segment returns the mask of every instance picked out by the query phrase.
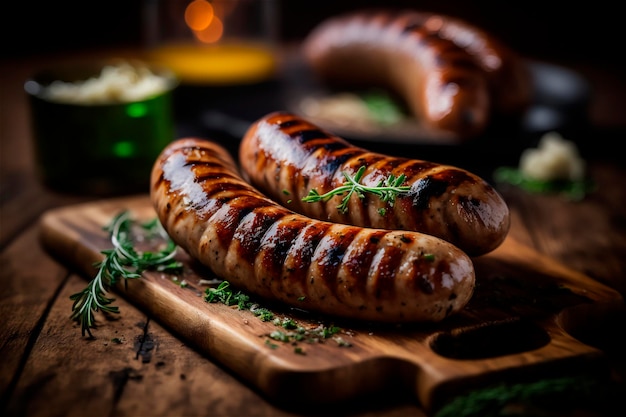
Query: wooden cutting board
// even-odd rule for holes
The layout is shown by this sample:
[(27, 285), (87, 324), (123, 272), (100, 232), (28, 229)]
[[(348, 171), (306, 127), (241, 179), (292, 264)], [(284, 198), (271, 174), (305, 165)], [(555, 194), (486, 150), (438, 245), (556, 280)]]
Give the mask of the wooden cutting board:
[[(573, 372), (595, 372), (604, 370), (604, 355), (594, 345), (589, 335), (625, 305), (619, 293), (507, 237), (503, 245), (490, 254), (474, 259), (477, 281), (476, 293), (463, 312), (440, 323), (390, 326), (347, 322), (335, 322), (343, 331), (338, 335), (351, 346), (344, 346), (329, 338), (317, 343), (300, 342), (301, 353), (296, 352), (296, 346), (273, 341), (268, 334), (278, 329), (276, 324), (260, 320), (249, 311), (204, 301), (205, 280), (214, 278), (181, 251), (179, 258), (185, 262), (185, 272), (177, 277), (155, 272), (145, 273), (143, 277), (117, 286), (114, 291), (142, 309), (199, 351), (220, 362), (257, 388), (271, 400), (280, 404), (331, 403), (373, 393), (379, 395), (389, 389), (402, 389), (415, 396), (427, 410), (437, 408), (448, 398), (463, 391), (498, 382), (553, 376)], [(136, 220), (149, 220), (157, 217), (146, 195), (100, 201), (55, 209), (44, 214), (41, 219), (41, 242), (49, 252), (91, 279), (96, 271), (93, 264), (103, 258), (101, 251), (112, 247), (108, 235), (102, 228), (119, 212), (128, 209)], [(292, 318), (306, 328), (334, 324), (330, 318), (313, 317), (302, 312), (274, 307), (275, 316)], [(183, 278), (189, 285), (178, 285)]]

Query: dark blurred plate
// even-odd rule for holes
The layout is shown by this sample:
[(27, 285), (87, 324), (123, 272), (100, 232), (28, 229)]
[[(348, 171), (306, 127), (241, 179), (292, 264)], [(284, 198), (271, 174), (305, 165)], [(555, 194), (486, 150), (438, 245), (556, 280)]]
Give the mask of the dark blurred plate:
[[(380, 124), (363, 119), (346, 117), (344, 113), (334, 114), (326, 110), (318, 111), (321, 106), (341, 106), (336, 101), (347, 94), (353, 96), (360, 95), (360, 92), (352, 92), (332, 91), (314, 81), (308, 81), (300, 77), (287, 100), (289, 109), (305, 117), (321, 127), (341, 136), (355, 140), (368, 142), (438, 146), (458, 146), (460, 142), (453, 134), (429, 129), (410, 116), (391, 124)], [(540, 62), (529, 62), (534, 88), (532, 105), (522, 117), (515, 120), (496, 120), (483, 136), (493, 135), (502, 136), (512, 135), (519, 136), (534, 135), (552, 131), (561, 131), (585, 122), (587, 117), (586, 111), (589, 98), (589, 87), (585, 79), (573, 71), (563, 67)], [(491, 143), (483, 138), (477, 138), (477, 143)], [(350, 100), (346, 100), (343, 105), (351, 105)]]
[(321, 118), (307, 113), (304, 104), (311, 100), (320, 99), (342, 92), (333, 91), (320, 84), (303, 65), (296, 71), (288, 73), (295, 77), (288, 80), (289, 86), (286, 97), (287, 109), (304, 117), (325, 129), (371, 151), (404, 156), (460, 166), (489, 178), (496, 166), (517, 165), (522, 151), (530, 147), (535, 147), (543, 134), (555, 131), (576, 142), (578, 137), (584, 136), (587, 128), (590, 89), (586, 80), (576, 72), (561, 66), (529, 60), (528, 64), (533, 78), (533, 100), (531, 106), (524, 115), (513, 120), (498, 119), (493, 121), (482, 136), (461, 143), (450, 134), (430, 131), (417, 123), (415, 119), (409, 118), (398, 124), (376, 126), (345, 122), (341, 116)]

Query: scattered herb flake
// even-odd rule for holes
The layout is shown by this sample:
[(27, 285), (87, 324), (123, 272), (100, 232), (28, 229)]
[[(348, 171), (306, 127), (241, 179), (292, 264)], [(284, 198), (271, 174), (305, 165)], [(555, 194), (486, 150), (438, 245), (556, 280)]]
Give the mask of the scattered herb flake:
[[(243, 310), (248, 310), (263, 321), (270, 322), (283, 330), (275, 330), (268, 334), (269, 339), (265, 343), (270, 344), (270, 339), (274, 341), (279, 341), (283, 343), (295, 343), (299, 342), (316, 343), (320, 343), (324, 340), (332, 337), (342, 331), (340, 327), (332, 325), (326, 326), (320, 324), (316, 327), (311, 329), (307, 329), (291, 318), (287, 317), (275, 317), (274, 313), (267, 309), (262, 307), (249, 296), (239, 291), (233, 291), (228, 281), (223, 281), (215, 288), (207, 288), (205, 291), (205, 301), (212, 303), (220, 302), (228, 306), (232, 306), (237, 305), (238, 309)], [(351, 344), (336, 336), (335, 341), (341, 346), (351, 346)], [(278, 346), (270, 346), (275, 349)]]
[(265, 342), (266, 345), (268, 346), (272, 349), (277, 349), (278, 347), (278, 345), (272, 342), (270, 339), (266, 339)]

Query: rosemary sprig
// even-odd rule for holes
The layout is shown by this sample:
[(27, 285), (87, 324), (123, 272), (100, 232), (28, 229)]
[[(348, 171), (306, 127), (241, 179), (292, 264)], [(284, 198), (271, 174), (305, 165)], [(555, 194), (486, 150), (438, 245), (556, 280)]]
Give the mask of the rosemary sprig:
[(396, 197), (400, 194), (409, 192), (411, 187), (402, 185), (406, 178), (404, 173), (397, 177), (391, 174), (385, 179), (378, 182), (376, 186), (368, 186), (364, 185), (359, 182), (366, 171), (366, 166), (361, 166), (353, 177), (346, 172), (342, 172), (346, 180), (344, 184), (326, 193), (321, 194), (315, 189), (310, 190), (307, 196), (303, 197), (302, 201), (311, 203), (320, 201), (325, 202), (331, 199), (333, 196), (347, 194), (342, 198), (341, 203), (336, 207), (340, 212), (345, 214), (348, 210), (348, 203), (351, 197), (355, 193), (360, 199), (364, 199), (367, 192), (376, 195), (384, 202), (392, 206), (394, 204)]
[(156, 219), (140, 224), (143, 239), (154, 239), (158, 237), (164, 240), (165, 244), (164, 248), (156, 252), (137, 250), (134, 245), (139, 237), (135, 226), (136, 222), (132, 220), (128, 211), (123, 211), (114, 217), (108, 225), (104, 226), (103, 230), (108, 231), (114, 248), (101, 251), (105, 256), (104, 260), (95, 264), (98, 270), (95, 276), (83, 290), (70, 296), (73, 301), (71, 319), (80, 323), (83, 337), (87, 333), (92, 337), (91, 329), (95, 323), (94, 313), (98, 311), (109, 313), (119, 313), (118, 307), (110, 304), (115, 300), (106, 296), (109, 289), (121, 280), (134, 279), (140, 278), (143, 271), (150, 270), (155, 270), (167, 272), (180, 272), (183, 263), (173, 260), (176, 253), (176, 245), (167, 235)]

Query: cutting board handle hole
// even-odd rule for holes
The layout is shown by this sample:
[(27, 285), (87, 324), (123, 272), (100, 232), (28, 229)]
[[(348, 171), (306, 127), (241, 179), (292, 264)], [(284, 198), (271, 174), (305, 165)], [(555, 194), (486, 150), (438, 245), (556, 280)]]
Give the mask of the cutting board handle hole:
[(430, 346), (433, 351), (442, 356), (453, 359), (483, 359), (519, 353), (537, 349), (546, 345), (550, 342), (550, 337), (546, 331), (531, 321), (520, 319), (514, 319), (505, 321), (485, 324), (480, 326), (457, 329), (447, 332), (439, 333), (431, 339)]

